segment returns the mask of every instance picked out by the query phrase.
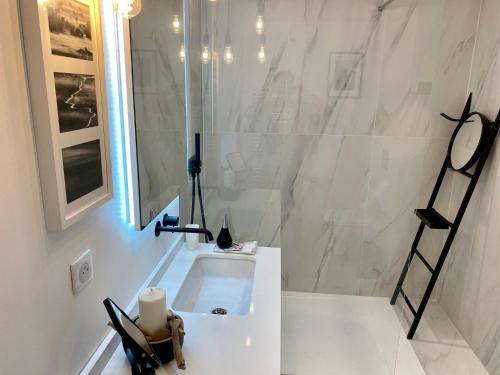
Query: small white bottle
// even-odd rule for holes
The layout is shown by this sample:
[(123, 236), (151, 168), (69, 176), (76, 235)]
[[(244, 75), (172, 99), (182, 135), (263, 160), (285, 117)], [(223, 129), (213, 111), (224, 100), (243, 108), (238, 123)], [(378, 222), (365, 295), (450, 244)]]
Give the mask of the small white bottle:
[[(186, 233), (186, 236), (185, 234), (187, 248), (190, 250), (194, 250), (198, 247), (199, 243), (199, 234), (197, 233)], [(188, 224), (187, 223), (186, 228), (194, 228), (199, 229), (199, 224)]]

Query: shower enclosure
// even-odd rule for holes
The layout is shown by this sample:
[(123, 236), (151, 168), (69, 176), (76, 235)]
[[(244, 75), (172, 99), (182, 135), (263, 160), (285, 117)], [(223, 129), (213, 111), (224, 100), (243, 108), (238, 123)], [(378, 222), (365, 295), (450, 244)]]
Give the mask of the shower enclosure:
[[(387, 299), (393, 291), (418, 225), (413, 210), (426, 204), (445, 155), (454, 126), (439, 116), (439, 112), (460, 113), (466, 97), (480, 1), (462, 0), (190, 0), (189, 5), (190, 98), (193, 109), (199, 109), (203, 116), (191, 119), (192, 126), (203, 130), (204, 184), (208, 228), (217, 231), (222, 224), (224, 214), (229, 212), (231, 232), (236, 240), (258, 240), (260, 245), (282, 248), (283, 332), (282, 373), (300, 374), (302, 367), (286, 354), (293, 342), (294, 330), (306, 305), (316, 310), (311, 328), (317, 332), (332, 329), (328, 322), (333, 316), (349, 324), (349, 316), (356, 313), (364, 324), (374, 326), (363, 332), (353, 327), (345, 337), (337, 330), (338, 341), (330, 349), (342, 350), (342, 340), (353, 336), (359, 351), (354, 357), (364, 359), (372, 374), (396, 374), (399, 342), (405, 335), (400, 326), (384, 320), (392, 312)], [(414, 261), (404, 287), (411, 298), (420, 298), (430, 276), (424, 266)], [(423, 238), (422, 252), (432, 261), (439, 255), (444, 233), (433, 233)], [(450, 208), (451, 181), (445, 180), (437, 205), (444, 213)], [(382, 322), (378, 326), (369, 319), (378, 314)], [(371, 357), (370, 346), (380, 355)], [(350, 296), (365, 296), (363, 302)], [(436, 296), (442, 287), (438, 281)]]

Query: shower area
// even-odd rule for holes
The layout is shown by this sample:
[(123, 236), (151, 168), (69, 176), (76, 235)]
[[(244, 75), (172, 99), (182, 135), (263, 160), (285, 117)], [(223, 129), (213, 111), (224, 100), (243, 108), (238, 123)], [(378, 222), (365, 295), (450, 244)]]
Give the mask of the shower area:
[[(388, 303), (406, 258), (419, 223), (412, 210), (426, 205), (445, 155), (454, 125), (439, 116), (441, 112), (460, 115), (467, 95), (481, 1), (461, 0), (190, 0), (188, 32), (189, 76), (191, 110), (190, 127), (203, 133), (203, 180), (208, 228), (217, 232), (227, 212), (235, 241), (258, 240), (260, 245), (282, 248), (282, 374), (395, 374), (446, 373), (421, 361), (428, 349), (406, 341), (404, 308), (394, 308)], [(410, 298), (420, 299), (430, 276), (422, 263), (414, 262), (404, 286)], [(432, 322), (448, 320), (443, 325), (458, 348), (466, 341), (449, 332), (453, 326), (439, 302), (432, 302), (423, 327), (435, 337)], [(431, 261), (439, 255), (444, 233), (426, 233), (421, 250)], [(452, 212), (453, 181), (446, 179), (436, 205), (443, 212)], [(438, 282), (433, 301), (439, 301), (447, 282), (444, 274)], [(416, 355), (420, 358), (421, 368), (407, 368), (404, 358)], [(438, 339), (438, 346), (450, 338)]]

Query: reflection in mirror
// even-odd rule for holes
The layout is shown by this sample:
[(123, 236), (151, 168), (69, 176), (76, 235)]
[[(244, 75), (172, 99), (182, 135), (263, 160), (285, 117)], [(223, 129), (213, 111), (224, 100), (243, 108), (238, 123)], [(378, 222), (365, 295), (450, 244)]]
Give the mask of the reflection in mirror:
[(180, 52), (184, 50), (182, 14), (183, 5), (181, 0), (164, 1), (160, 0), (143, 0), (142, 12), (130, 21), (130, 32), (136, 138), (137, 147), (140, 223), (141, 228), (145, 227), (150, 221), (180, 193), (187, 184), (186, 158), (185, 68), (184, 57)]
[(454, 138), (452, 138), (452, 144), (450, 150), (450, 158), (451, 166), (456, 170), (461, 170), (470, 168), (478, 155), (483, 129), (483, 124), (481, 118), (478, 114), (474, 114), (466, 120), (469, 121), (459, 125), (459, 128)]

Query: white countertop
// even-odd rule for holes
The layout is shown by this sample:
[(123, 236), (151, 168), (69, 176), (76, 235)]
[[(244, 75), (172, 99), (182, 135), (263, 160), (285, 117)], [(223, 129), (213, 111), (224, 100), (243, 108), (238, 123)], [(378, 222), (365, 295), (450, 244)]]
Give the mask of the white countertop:
[[(157, 370), (157, 374), (216, 375), (280, 375), (281, 287), (281, 262), (280, 249), (259, 247), (256, 255), (251, 257), (256, 260), (253, 288), (249, 314), (242, 316), (232, 315), (222, 316), (207, 314), (179, 312), (185, 323), (186, 334), (183, 349), (187, 366), (187, 370), (178, 370), (175, 360)], [(167, 291), (167, 304), (169, 309), (197, 255), (211, 253), (214, 245), (201, 244), (197, 250), (190, 251), (182, 247), (158, 284)], [(130, 374), (131, 370), (120, 344), (102, 373), (107, 375)]]

